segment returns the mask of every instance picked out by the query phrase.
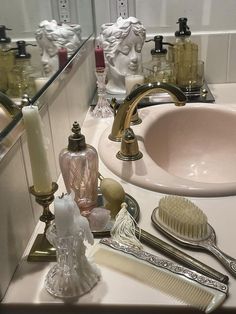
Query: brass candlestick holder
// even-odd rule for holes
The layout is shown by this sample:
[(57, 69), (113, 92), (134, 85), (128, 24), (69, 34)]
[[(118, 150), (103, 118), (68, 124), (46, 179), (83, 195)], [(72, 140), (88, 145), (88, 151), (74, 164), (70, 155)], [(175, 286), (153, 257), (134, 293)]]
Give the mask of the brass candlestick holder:
[(44, 193), (36, 192), (33, 185), (29, 189), (30, 193), (35, 196), (35, 201), (43, 207), (43, 212), (39, 219), (45, 223), (44, 234), (38, 234), (28, 256), (28, 261), (32, 262), (45, 261), (45, 262), (52, 261), (56, 261), (56, 251), (54, 247), (50, 244), (46, 237), (46, 231), (52, 221), (56, 217), (51, 212), (49, 208), (50, 204), (54, 201), (54, 193), (57, 191), (58, 187), (57, 183), (52, 182), (52, 189), (49, 193)]

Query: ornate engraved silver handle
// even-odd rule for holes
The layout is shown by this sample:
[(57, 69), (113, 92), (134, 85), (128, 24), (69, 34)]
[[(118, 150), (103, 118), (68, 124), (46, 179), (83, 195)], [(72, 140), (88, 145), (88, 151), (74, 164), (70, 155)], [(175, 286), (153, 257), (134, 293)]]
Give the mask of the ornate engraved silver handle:
[(228, 269), (231, 274), (235, 277), (236, 277), (236, 259), (228, 255), (221, 250), (210, 240), (211, 241), (206, 241), (202, 246), (206, 248), (208, 250), (216, 257), (217, 257), (220, 262), (224, 265), (226, 269)]

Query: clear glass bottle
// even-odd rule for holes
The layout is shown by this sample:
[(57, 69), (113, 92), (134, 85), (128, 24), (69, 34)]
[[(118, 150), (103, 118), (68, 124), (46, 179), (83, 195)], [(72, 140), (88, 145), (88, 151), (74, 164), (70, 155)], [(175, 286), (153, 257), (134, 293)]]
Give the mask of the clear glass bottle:
[(198, 45), (190, 40), (191, 32), (187, 24), (187, 18), (178, 18), (179, 30), (175, 32), (176, 41), (173, 48), (173, 55), (176, 71), (176, 82), (178, 86), (182, 89), (187, 91), (190, 89), (192, 90), (197, 83), (198, 61)]
[(6, 30), (10, 30), (8, 27), (7, 29), (5, 25), (0, 25), (0, 91), (5, 93), (7, 91), (8, 87), (8, 74), (11, 70), (13, 66), (14, 62), (14, 56), (13, 51), (9, 50), (11, 49), (11, 40), (10, 38), (6, 36)]
[(145, 80), (146, 83), (153, 82), (158, 82), (173, 83), (173, 85), (176, 81), (176, 77), (174, 64), (167, 59), (167, 49), (163, 48), (163, 45), (172, 45), (169, 43), (163, 42), (163, 36), (159, 35), (150, 40), (148, 40), (145, 42), (154, 41), (155, 43), (155, 48), (151, 50), (152, 60), (145, 63), (143, 63), (143, 72)]
[(7, 91), (7, 95), (12, 98), (21, 98), (25, 93), (30, 97), (34, 96), (36, 92), (35, 81), (35, 77), (39, 76), (36, 69), (31, 65), (31, 56), (26, 50), (26, 46), (31, 45), (26, 43), (25, 41), (16, 41), (17, 47), (15, 48), (11, 48), (12, 50), (16, 50), (15, 57), (15, 61), (14, 65), (12, 69), (8, 74), (8, 81), (9, 87)]
[(84, 135), (81, 134), (81, 130), (79, 124), (76, 122), (74, 122), (72, 129), (73, 134), (69, 136), (68, 141), (68, 147), (62, 150), (59, 155), (59, 162), (64, 182), (66, 187), (67, 193), (71, 193), (72, 190), (75, 194), (75, 200), (83, 216), (88, 216), (93, 208), (97, 206), (98, 186), (98, 155), (96, 149), (90, 145), (86, 144)]

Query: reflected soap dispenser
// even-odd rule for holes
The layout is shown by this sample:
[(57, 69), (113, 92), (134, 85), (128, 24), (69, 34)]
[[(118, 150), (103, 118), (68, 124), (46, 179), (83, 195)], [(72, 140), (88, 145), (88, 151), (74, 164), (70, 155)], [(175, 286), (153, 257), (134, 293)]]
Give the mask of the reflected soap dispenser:
[(176, 41), (173, 48), (173, 57), (175, 65), (176, 71), (176, 82), (179, 87), (184, 90), (188, 91), (190, 86), (194, 86), (197, 81), (198, 63), (198, 45), (190, 40), (190, 35), (191, 37), (191, 32), (187, 24), (187, 18), (182, 17), (178, 19), (179, 29), (175, 33)]
[(98, 189), (98, 155), (96, 149), (90, 145), (86, 144), (85, 137), (81, 132), (80, 125), (76, 122), (74, 122), (72, 129), (73, 134), (69, 136), (68, 141), (68, 147), (62, 150), (59, 155), (59, 161), (60, 167), (67, 192), (68, 193), (74, 192), (75, 196), (75, 201), (80, 209), (81, 213), (86, 217), (88, 217), (92, 209), (96, 207), (97, 203)]
[(174, 64), (167, 59), (167, 49), (163, 48), (163, 45), (172, 45), (172, 44), (165, 42), (163, 42), (163, 36), (159, 35), (157, 35), (152, 39), (145, 41), (147, 42), (154, 41), (155, 45), (154, 49), (151, 50), (152, 59), (149, 62), (143, 63), (143, 72), (145, 80), (146, 83), (153, 82), (158, 82), (173, 83), (173, 85), (176, 81), (175, 69)]
[(11, 50), (15, 50), (15, 62), (13, 67), (8, 76), (8, 81), (9, 87), (7, 93), (9, 97), (14, 98), (21, 98), (25, 93), (30, 97), (34, 96), (36, 91), (35, 84), (35, 79), (37, 75), (36, 72), (37, 72), (31, 64), (31, 55), (26, 50), (26, 46), (30, 45), (35, 47), (35, 45), (27, 43), (24, 41), (16, 41), (17, 47), (15, 48), (11, 48)]
[(11, 40), (10, 38), (6, 36), (6, 30), (11, 30), (4, 25), (0, 25), (0, 91), (5, 93), (7, 91), (8, 87), (8, 74), (11, 70), (13, 66), (14, 62), (14, 55), (12, 50), (11, 52)]

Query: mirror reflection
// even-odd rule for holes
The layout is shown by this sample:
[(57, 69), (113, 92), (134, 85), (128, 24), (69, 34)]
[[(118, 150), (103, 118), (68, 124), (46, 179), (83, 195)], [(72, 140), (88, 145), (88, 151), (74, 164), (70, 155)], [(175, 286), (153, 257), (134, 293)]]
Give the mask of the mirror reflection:
[[(4, 0), (0, 0), (1, 10), (0, 33), (0, 92), (5, 95), (17, 105), (21, 104), (23, 95), (27, 93), (34, 103), (50, 86), (53, 82), (59, 78), (65, 67), (69, 70), (67, 66), (80, 49), (85, 41), (93, 34), (94, 28), (93, 23), (92, 0), (70, 0), (69, 5), (65, 7), (63, 1), (51, 0), (14, 0), (8, 1)], [(10, 115), (0, 128), (1, 135), (7, 133), (3, 131), (10, 128), (8, 122), (15, 118)], [(5, 113), (4, 104), (1, 104), (1, 108)], [(16, 114), (20, 114), (18, 110), (15, 110)]]

